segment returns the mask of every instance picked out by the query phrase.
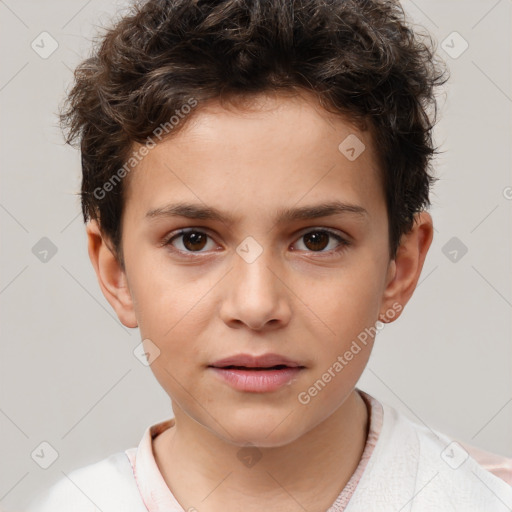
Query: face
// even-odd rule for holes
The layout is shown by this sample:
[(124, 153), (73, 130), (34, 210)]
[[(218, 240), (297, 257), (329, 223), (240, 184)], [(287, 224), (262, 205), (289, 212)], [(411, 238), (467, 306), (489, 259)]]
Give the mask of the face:
[[(240, 444), (249, 442), (261, 446), (278, 446), (295, 440), (333, 414), (351, 394), (370, 356), (376, 322), (391, 306), (384, 294), (394, 266), (389, 260), (388, 221), (382, 183), (370, 134), (326, 113), (310, 97), (265, 96), (249, 110), (227, 109), (214, 102), (199, 107), (182, 131), (155, 146), (133, 170), (126, 191), (122, 238), (129, 299), (116, 309), (127, 326), (127, 311), (132, 311), (148, 350), (159, 354), (150, 366), (156, 377), (171, 398), (176, 416), (191, 418), (221, 438)], [(274, 354), (302, 368), (281, 370), (221, 370), (210, 367), (220, 360), (242, 354), (254, 356)], [(312, 390), (319, 378), (325, 383)], [(338, 208), (320, 208), (327, 204)]]

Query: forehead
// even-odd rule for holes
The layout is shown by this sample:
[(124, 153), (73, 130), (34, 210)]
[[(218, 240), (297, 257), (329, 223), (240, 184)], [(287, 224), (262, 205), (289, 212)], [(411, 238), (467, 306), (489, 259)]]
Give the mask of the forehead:
[(361, 130), (341, 116), (326, 112), (311, 95), (291, 95), (259, 95), (244, 104), (221, 104), (218, 100), (198, 105), (189, 119), (184, 119), (183, 127), (149, 151), (131, 173), (126, 192), (126, 207), (141, 220), (150, 211), (160, 208), (172, 201), (199, 202), (219, 210), (237, 210), (243, 213), (244, 206), (251, 207), (251, 213), (280, 210), (298, 203), (305, 204), (329, 200), (363, 205), (368, 210), (382, 207), (384, 199), (381, 175), (378, 165), (371, 132)]

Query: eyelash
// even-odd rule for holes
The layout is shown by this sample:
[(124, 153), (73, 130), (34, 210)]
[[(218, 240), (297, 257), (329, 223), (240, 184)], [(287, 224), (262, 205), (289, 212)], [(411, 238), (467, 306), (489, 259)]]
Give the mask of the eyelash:
[[(183, 235), (191, 233), (196, 233), (203, 234), (212, 239), (209, 234), (196, 228), (190, 228), (184, 229), (172, 233), (164, 239), (160, 246), (165, 246), (170, 248), (170, 250), (183, 256), (189, 258), (196, 258), (203, 253), (199, 252), (184, 251), (177, 249), (172, 246), (173, 241)], [(315, 228), (302, 234), (299, 238), (299, 240), (309, 234), (314, 233), (326, 233), (337, 240), (341, 244), (337, 248), (327, 251), (305, 251), (315, 254), (326, 254), (330, 256), (339, 254), (344, 251), (347, 247), (351, 245), (351, 242), (342, 237), (335, 232), (325, 228)]]

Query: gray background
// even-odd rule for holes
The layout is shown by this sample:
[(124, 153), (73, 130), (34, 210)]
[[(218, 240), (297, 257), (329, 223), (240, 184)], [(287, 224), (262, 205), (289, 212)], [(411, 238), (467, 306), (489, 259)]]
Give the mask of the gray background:
[[(34, 494), (72, 470), (138, 444), (146, 427), (171, 416), (170, 400), (147, 369), (131, 353), (140, 341), (138, 330), (127, 329), (120, 323), (101, 292), (87, 254), (86, 238), (76, 194), (80, 184), (79, 153), (63, 144), (55, 113), (71, 80), (71, 71), (89, 51), (89, 38), (124, 2), (7, 0), (0, 2), (0, 43), (1, 173), (0, 220), (2, 229), (0, 290), (2, 335), (0, 366), (0, 440), (1, 446), (0, 507), (20, 510)], [(451, 1), (416, 0), (403, 5), (414, 21), (429, 30), (439, 42), (439, 53), (449, 65), (452, 77), (440, 101), (440, 118), (435, 137), (444, 152), (434, 163), (439, 180), (432, 195), (435, 236), (417, 291), (400, 319), (382, 329), (359, 387), (422, 423), (468, 443), (512, 457), (511, 234), (512, 179), (511, 174), (511, 0)], [(44, 440), (58, 452), (58, 459), (45, 471), (30, 456)], [(45, 30), (59, 43), (55, 53), (43, 59), (30, 45)], [(44, 262), (34, 254), (46, 236), (58, 250)], [(450, 34), (456, 30), (470, 46), (459, 57), (462, 41)], [(459, 246), (456, 262), (448, 253)], [(450, 56), (441, 46), (444, 39), (449, 46)], [(469, 250), (461, 257), (461, 243)], [(44, 49), (51, 49), (49, 38), (45, 40)]]

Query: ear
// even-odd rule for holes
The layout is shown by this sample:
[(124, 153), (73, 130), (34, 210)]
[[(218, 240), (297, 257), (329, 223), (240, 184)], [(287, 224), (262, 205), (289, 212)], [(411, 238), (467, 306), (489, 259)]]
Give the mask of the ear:
[(104, 237), (98, 224), (95, 220), (91, 220), (87, 225), (88, 247), (89, 256), (97, 276), (100, 287), (105, 297), (115, 311), (121, 323), (127, 327), (134, 328), (138, 326), (133, 305), (131, 294), (128, 285), (125, 272), (115, 256), (115, 251), (108, 245), (109, 240)]
[(402, 236), (395, 259), (390, 262), (388, 269), (388, 274), (379, 316), (379, 320), (384, 323), (390, 323), (398, 318), (414, 292), (422, 270), (425, 259), (433, 238), (433, 223), (430, 215), (426, 210), (416, 214), (412, 230)]

